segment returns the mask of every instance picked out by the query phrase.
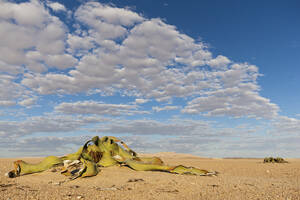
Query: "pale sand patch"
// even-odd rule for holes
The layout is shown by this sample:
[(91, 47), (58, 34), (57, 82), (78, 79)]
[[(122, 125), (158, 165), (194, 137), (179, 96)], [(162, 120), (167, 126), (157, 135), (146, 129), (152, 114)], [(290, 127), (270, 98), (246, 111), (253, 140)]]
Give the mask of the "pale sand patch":
[[(15, 158), (0, 159), (0, 199), (8, 200), (29, 199), (112, 199), (120, 200), (123, 199), (135, 199), (139, 200), (150, 199), (185, 199), (189, 200), (208, 199), (273, 199), (296, 199), (300, 200), (300, 159), (285, 159), (290, 162), (286, 164), (263, 164), (263, 159), (222, 159), (202, 158), (185, 154), (165, 153), (147, 154), (150, 156), (158, 156), (162, 158), (166, 164), (173, 165), (183, 164), (187, 166), (192, 166), (213, 171), (217, 171), (221, 174), (215, 177), (192, 176), (184, 175), (178, 175), (160, 172), (137, 172), (125, 167), (115, 167), (105, 168), (95, 177), (79, 179), (69, 182), (63, 182), (67, 179), (57, 172), (55, 173), (49, 171), (40, 173), (22, 176), (14, 179), (10, 179), (4, 176), (6, 172), (12, 169)], [(42, 158), (21, 158), (29, 162), (38, 162)]]

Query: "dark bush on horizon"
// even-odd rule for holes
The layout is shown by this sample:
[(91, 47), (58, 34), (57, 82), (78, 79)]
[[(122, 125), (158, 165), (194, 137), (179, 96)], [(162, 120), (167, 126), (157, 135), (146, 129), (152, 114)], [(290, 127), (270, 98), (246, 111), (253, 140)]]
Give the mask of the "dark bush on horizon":
[(280, 157), (275, 158), (271, 157), (268, 157), (264, 158), (264, 163), (289, 163), (282, 158)]

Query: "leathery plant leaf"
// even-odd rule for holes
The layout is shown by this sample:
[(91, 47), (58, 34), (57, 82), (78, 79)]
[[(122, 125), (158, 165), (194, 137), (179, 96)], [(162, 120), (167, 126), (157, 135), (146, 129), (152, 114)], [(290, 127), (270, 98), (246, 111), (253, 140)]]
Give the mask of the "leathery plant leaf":
[(137, 153), (132, 150), (121, 140), (113, 136), (105, 136), (101, 138), (97, 136), (86, 142), (83, 146), (79, 148), (77, 152), (60, 157), (53, 156), (49, 156), (45, 158), (40, 162), (36, 164), (31, 164), (21, 160), (14, 161), (14, 169), (5, 174), (9, 177), (12, 178), (22, 175), (35, 173), (44, 171), (52, 168), (57, 167), (61, 170), (61, 174), (68, 176), (73, 180), (80, 177), (82, 178), (96, 176), (100, 171), (100, 167), (108, 167), (118, 165), (124, 165), (137, 171), (162, 171), (176, 174), (208, 176), (217, 175), (217, 172), (210, 172), (206, 170), (193, 167), (187, 167), (182, 165), (172, 166), (165, 165), (161, 159), (157, 157), (139, 157)]

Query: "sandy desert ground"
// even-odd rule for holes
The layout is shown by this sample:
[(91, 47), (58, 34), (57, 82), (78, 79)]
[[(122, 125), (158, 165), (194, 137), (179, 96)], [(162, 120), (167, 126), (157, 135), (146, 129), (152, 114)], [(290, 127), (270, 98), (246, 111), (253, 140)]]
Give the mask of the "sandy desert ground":
[[(180, 175), (158, 172), (137, 172), (125, 167), (117, 167), (105, 168), (95, 177), (78, 179), (73, 181), (66, 182), (66, 178), (58, 172), (47, 171), (42, 173), (27, 175), (11, 179), (4, 176), (5, 172), (9, 171), (12, 167), (12, 162), (18, 159), (0, 159), (0, 199), (8, 200), (29, 199), (116, 199), (120, 200), (124, 199), (128, 200), (161, 199), (186, 199), (190, 200), (197, 199), (226, 199), (230, 200), (237, 199), (271, 199), (269, 200), (280, 199), (289, 200), (296, 199), (300, 200), (300, 159), (286, 159), (290, 162), (286, 164), (266, 164), (262, 163), (262, 159), (222, 159), (202, 158), (190, 155), (170, 153), (160, 153), (155, 155), (162, 158), (166, 164), (174, 165), (181, 164), (220, 172), (219, 176), (211, 177)], [(38, 162), (42, 158), (21, 158), (29, 162)]]

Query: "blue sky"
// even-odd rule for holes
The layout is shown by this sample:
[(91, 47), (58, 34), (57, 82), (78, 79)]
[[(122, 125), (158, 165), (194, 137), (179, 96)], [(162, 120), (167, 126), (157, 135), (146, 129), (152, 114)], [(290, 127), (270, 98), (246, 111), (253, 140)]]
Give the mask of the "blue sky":
[(122, 138), (134, 149), (139, 152), (148, 152), (171, 151), (213, 157), (261, 157), (270, 156), (299, 157), (300, 128), (299, 89), (300, 42), (299, 1), (190, 1), (184, 4), (179, 1), (42, 1), (0, 1), (0, 157), (60, 155), (74, 151), (90, 137), (97, 135), (114, 135)]

